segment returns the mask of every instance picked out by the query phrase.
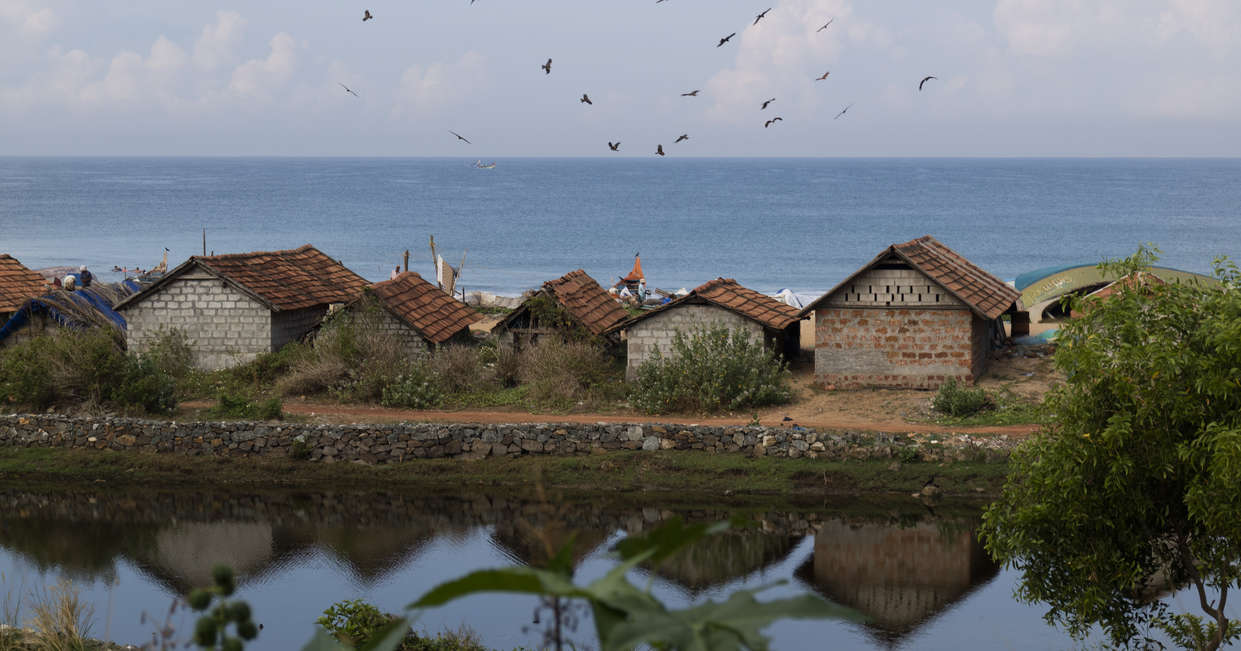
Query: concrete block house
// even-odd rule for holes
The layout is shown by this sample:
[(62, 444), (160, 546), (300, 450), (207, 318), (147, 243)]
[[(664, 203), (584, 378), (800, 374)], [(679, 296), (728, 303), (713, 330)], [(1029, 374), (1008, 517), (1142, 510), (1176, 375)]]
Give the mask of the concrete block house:
[(24, 266), (15, 258), (7, 254), (0, 254), (0, 325), (2, 325), (30, 299), (47, 292), (48, 284), (40, 274)]
[(933, 238), (928, 235), (902, 244), (893, 244), (845, 280), (802, 310), (802, 316), (815, 315), (815, 380), (819, 385), (840, 388), (874, 387), (935, 389), (950, 378), (972, 384), (983, 374), (994, 343), (1004, 339), (1000, 316), (1020, 309), (1019, 293), (1001, 280), (978, 267)]
[(354, 302), (369, 283), (310, 244), (291, 250), (191, 257), (151, 286), (117, 304), (116, 308), (128, 321), (127, 342), (130, 351), (141, 353), (164, 332), (176, 328), (187, 335), (195, 354), (195, 364), (202, 369), (217, 369), (249, 361), (263, 353), (273, 352), (305, 336), (320, 323), (331, 305)]
[(612, 342), (617, 339), (613, 329), (630, 316), (613, 296), (606, 291), (583, 270), (577, 269), (555, 280), (545, 282), (542, 287), (526, 296), (520, 305), (491, 330), (499, 339), (508, 341), (518, 348), (532, 343), (542, 336), (553, 335), (568, 339), (596, 337)]
[(616, 328), (625, 332), (627, 351), (627, 378), (633, 379), (639, 366), (651, 357), (656, 347), (664, 354), (670, 353), (675, 334), (678, 330), (686, 334), (692, 331), (722, 327), (731, 329), (740, 328), (761, 340), (788, 359), (797, 356), (800, 340), (800, 316), (797, 309), (781, 301), (742, 286), (732, 279), (717, 278), (655, 309), (632, 318)]
[(483, 315), (449, 295), (414, 272), (403, 272), (393, 279), (375, 284), (365, 290), (362, 298), (349, 306), (348, 310), (366, 310), (375, 317), (372, 326), (397, 338), (409, 356), (425, 355), (437, 346), (451, 343), (468, 344), (473, 342), (469, 329), (470, 325), (483, 319)]

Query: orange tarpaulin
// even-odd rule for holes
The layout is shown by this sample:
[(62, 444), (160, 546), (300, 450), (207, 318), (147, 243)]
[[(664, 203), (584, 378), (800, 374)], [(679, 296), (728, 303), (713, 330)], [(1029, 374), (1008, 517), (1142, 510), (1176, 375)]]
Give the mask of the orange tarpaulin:
[(635, 282), (644, 280), (644, 274), (641, 266), (640, 257), (635, 254), (635, 260), (633, 268), (631, 271), (623, 280), (627, 282)]

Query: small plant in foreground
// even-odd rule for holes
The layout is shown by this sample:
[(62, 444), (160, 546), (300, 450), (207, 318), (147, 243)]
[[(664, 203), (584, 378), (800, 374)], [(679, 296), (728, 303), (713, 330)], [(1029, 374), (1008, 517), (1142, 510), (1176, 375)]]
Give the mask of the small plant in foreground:
[(955, 417), (963, 417), (970, 416), (992, 405), (991, 400), (982, 388), (970, 389), (959, 383), (955, 378), (951, 378), (942, 384), (932, 402), (932, 407), (938, 412)]
[(253, 399), (243, 395), (239, 395), (222, 392), (219, 396), (217, 406), (208, 410), (207, 415), (212, 418), (251, 420), (279, 420), (283, 418), (283, 409), (282, 402), (279, 398), (259, 399)]
[[(193, 590), (187, 599), (191, 609), (202, 614), (196, 622), (193, 642), (203, 649), (219, 649), (223, 651), (241, 651), (244, 647), (244, 642), (256, 639), (259, 627), (253, 622), (251, 609), (248, 603), (242, 600), (229, 601), (225, 599), (235, 592), (235, 575), (229, 566), (219, 565), (212, 569), (213, 583), (211, 587)], [(227, 629), (230, 624), (234, 625), (235, 636), (229, 634)], [(210, 608), (214, 601), (216, 607)]]
[(71, 583), (62, 580), (58, 585), (49, 588), (46, 594), (34, 601), (31, 607), (34, 616), (31, 624), (36, 631), (31, 648), (55, 650), (74, 650), (87, 648), (93, 612), (93, 607), (81, 600), (78, 590)]

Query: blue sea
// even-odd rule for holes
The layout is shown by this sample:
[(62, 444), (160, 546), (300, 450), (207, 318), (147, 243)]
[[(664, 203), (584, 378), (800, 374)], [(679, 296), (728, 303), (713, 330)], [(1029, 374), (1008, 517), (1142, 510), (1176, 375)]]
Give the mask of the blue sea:
[(1209, 273), (1214, 256), (1241, 257), (1241, 159), (639, 159), (525, 158), (497, 159), (495, 169), (475, 169), (473, 160), (442, 158), (0, 158), (0, 249), (32, 268), (86, 264), (110, 281), (113, 266), (150, 268), (168, 247), (172, 266), (203, 250), (219, 253), (290, 248), (310, 242), (369, 279), (383, 279), (409, 249), (412, 269), (432, 276), (428, 237), (451, 264), (465, 261), (460, 287), (511, 295), (581, 267), (606, 286), (629, 271), (638, 252), (650, 286), (673, 290), (723, 276), (767, 293), (786, 287), (810, 295), (828, 290), (890, 244), (929, 234), (1003, 279), (1049, 265), (1093, 262), (1132, 253), (1144, 241), (1160, 247), (1164, 266)]

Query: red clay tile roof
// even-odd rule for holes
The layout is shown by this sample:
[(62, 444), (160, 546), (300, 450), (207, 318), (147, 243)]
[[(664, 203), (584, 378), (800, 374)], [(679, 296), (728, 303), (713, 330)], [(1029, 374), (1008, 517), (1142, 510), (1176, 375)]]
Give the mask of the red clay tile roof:
[(627, 328), (633, 324), (679, 305), (705, 301), (752, 320), (766, 327), (781, 330), (800, 320), (799, 310), (786, 303), (740, 285), (734, 279), (717, 278), (696, 288), (686, 295), (675, 299), (657, 308), (634, 317), (626, 323), (621, 324), (621, 328)]
[(601, 288), (597, 282), (579, 268), (555, 280), (545, 282), (542, 288), (552, 294), (568, 313), (576, 319), (594, 335), (601, 335), (628, 318), (628, 314), (611, 294)]
[(938, 284), (967, 305), (983, 319), (996, 319), (1021, 298), (1017, 290), (993, 275), (983, 270), (930, 236), (930, 234), (901, 244), (893, 244), (871, 261), (828, 292), (804, 308), (800, 313), (807, 314), (855, 277), (890, 255), (894, 254)]
[(45, 280), (40, 274), (25, 267), (16, 259), (7, 254), (0, 254), (0, 312), (12, 312), (18, 310), (28, 299), (36, 297), (45, 293), (47, 284)]
[(447, 341), (471, 324), (484, 319), (483, 315), (449, 295), (414, 272), (405, 272), (390, 280), (374, 284), (368, 289), (391, 313), (415, 329), (431, 342), (440, 343)]
[(209, 256), (193, 256), (152, 285), (118, 303), (116, 309), (140, 302), (187, 271), (197, 267), (230, 283), (275, 311), (293, 310), (334, 303), (348, 303), (358, 298), (369, 283), (364, 279), (311, 245), (307, 244), (296, 249)]

